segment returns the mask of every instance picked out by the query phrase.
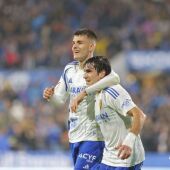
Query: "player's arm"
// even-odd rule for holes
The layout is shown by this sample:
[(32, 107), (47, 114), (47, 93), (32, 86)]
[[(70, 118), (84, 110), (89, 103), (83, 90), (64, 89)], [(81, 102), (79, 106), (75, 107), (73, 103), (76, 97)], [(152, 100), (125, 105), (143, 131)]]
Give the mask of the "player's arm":
[(115, 85), (120, 83), (120, 80), (119, 75), (112, 70), (112, 71), (109, 75), (105, 76), (105, 77), (94, 84), (86, 88), (85, 91), (87, 94), (95, 93), (102, 90), (103, 89), (110, 86)]
[(129, 131), (129, 132), (125, 138), (122, 144), (116, 148), (119, 150), (118, 155), (118, 157), (122, 159), (126, 159), (131, 155), (134, 144), (137, 137), (139, 135), (144, 123), (146, 115), (142, 112), (141, 108), (140, 110), (137, 106), (133, 108), (126, 113), (134, 118), (132, 120), (132, 125)]
[(133, 117), (132, 124), (132, 126), (129, 131), (130, 132), (136, 135), (136, 136), (141, 133), (139, 132), (142, 130), (146, 116), (141, 109), (136, 106), (137, 107), (132, 108), (131, 110), (127, 112), (127, 114)]
[(68, 94), (65, 89), (65, 86), (62, 80), (60, 80), (58, 84), (54, 87), (48, 87), (44, 89), (43, 94), (43, 98), (47, 100), (48, 101), (50, 101), (57, 105), (61, 105), (65, 103), (68, 97)]
[(64, 77), (61, 77), (58, 83), (55, 87), (51, 87), (45, 88), (45, 90), (43, 92), (43, 98), (49, 101), (51, 101), (55, 104), (57, 105), (61, 105), (65, 103), (69, 95), (67, 91), (66, 83), (64, 79), (62, 78)]
[(120, 83), (120, 79), (118, 74), (113, 71), (108, 75), (106, 76), (105, 77), (94, 84), (88, 87), (83, 91), (76, 96), (71, 102), (70, 109), (71, 107), (72, 112), (76, 112), (76, 110), (79, 104), (84, 98), (84, 97), (88, 95), (88, 94), (95, 93), (103, 89), (112, 85), (115, 85)]
[(59, 83), (55, 86), (54, 91), (54, 93), (51, 99), (52, 99), (52, 102), (57, 105), (61, 105), (65, 104), (66, 101), (69, 95), (69, 94), (66, 88), (65, 82), (61, 76)]

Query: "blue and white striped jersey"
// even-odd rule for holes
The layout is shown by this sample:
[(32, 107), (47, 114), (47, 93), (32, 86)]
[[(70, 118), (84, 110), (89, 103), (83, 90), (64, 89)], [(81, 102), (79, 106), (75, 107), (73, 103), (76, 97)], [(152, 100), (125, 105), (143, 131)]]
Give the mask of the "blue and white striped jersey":
[(103, 163), (110, 166), (123, 167), (128, 167), (133, 166), (143, 161), (144, 159), (144, 149), (139, 134), (135, 142), (132, 154), (128, 159), (122, 160), (117, 156), (119, 151), (115, 149), (115, 147), (122, 143), (129, 131), (127, 130), (131, 127), (131, 123), (132, 119), (127, 113), (131, 109), (136, 106), (128, 93), (121, 85), (115, 85), (105, 89), (98, 94), (96, 94), (95, 111), (95, 118), (97, 122), (100, 127), (105, 143), (105, 147), (102, 162)]
[[(98, 126), (97, 125), (95, 120), (94, 109), (94, 95), (91, 94), (86, 97), (79, 105), (76, 113), (71, 113), (73, 112), (69, 111), (69, 141), (72, 143), (83, 141), (102, 141), (103, 139), (100, 131)], [(83, 90), (85, 89), (86, 85), (86, 83), (83, 77), (84, 76), (84, 72), (83, 70), (79, 68), (78, 62), (74, 62), (70, 63), (65, 67), (64, 72), (60, 79), (59, 83), (57, 84), (55, 88), (55, 92), (54, 96), (56, 100), (60, 103), (64, 103), (69, 96), (70, 100)]]

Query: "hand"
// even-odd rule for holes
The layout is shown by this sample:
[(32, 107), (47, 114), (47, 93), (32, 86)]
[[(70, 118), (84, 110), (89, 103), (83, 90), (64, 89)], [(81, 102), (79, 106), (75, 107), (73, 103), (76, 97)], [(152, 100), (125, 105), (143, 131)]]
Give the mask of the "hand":
[(47, 87), (49, 88), (45, 88), (43, 92), (43, 98), (47, 100), (48, 102), (53, 95), (54, 93), (54, 87)]
[(70, 106), (70, 108), (72, 112), (76, 112), (77, 108), (79, 104), (84, 98), (87, 94), (86, 91), (83, 91), (79, 93), (76, 97), (72, 99)]
[(131, 156), (132, 150), (129, 146), (125, 145), (120, 145), (115, 148), (115, 149), (119, 150), (118, 155), (119, 158), (123, 160), (129, 158), (130, 154)]

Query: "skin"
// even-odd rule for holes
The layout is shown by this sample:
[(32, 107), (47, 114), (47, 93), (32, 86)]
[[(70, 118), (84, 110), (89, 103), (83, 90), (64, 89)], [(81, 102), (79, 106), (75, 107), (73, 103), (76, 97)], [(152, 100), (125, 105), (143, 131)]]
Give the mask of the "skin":
[(48, 102), (53, 95), (54, 93), (54, 87), (47, 87), (49, 88), (45, 88), (43, 92), (43, 98), (47, 100)]
[[(128, 110), (127, 114), (133, 117), (132, 125), (130, 130), (129, 131), (133, 133), (137, 136), (140, 132), (143, 126), (144, 122), (146, 118), (146, 116), (142, 111), (142, 110), (137, 107), (132, 108), (129, 112)], [(131, 154), (132, 153), (132, 149), (128, 146), (124, 145), (120, 145), (114, 148), (116, 149), (120, 152), (118, 152), (118, 157), (123, 160), (128, 158)]]
[(97, 82), (105, 76), (105, 71), (101, 71), (100, 73), (97, 73), (96, 69), (94, 68), (93, 64), (86, 64), (84, 68), (84, 73), (85, 71), (84, 78), (86, 80), (86, 84), (89, 86)]
[[(134, 107), (129, 111), (127, 113), (128, 115), (133, 116), (133, 120), (131, 128), (132, 129), (128, 130), (136, 135), (138, 135), (139, 134), (143, 126), (145, 119), (146, 116), (145, 115), (138, 107)], [(95, 83), (101, 79), (105, 76), (105, 71), (98, 73), (97, 72), (93, 66), (92, 64), (87, 64), (84, 69), (85, 74), (84, 76), (87, 85), (91, 85)], [(118, 150), (118, 157), (123, 160), (129, 158), (129, 157), (132, 153), (132, 149), (129, 146), (120, 144), (120, 145), (114, 148)], [(83, 99), (87, 94), (83, 91), (72, 101), (71, 106), (71, 110), (75, 113), (78, 106), (78, 105)]]
[[(89, 38), (85, 35), (75, 35), (74, 37), (73, 35), (72, 48), (73, 58), (79, 62), (80, 69), (81, 68), (83, 68), (83, 65), (85, 61), (89, 58), (93, 56), (94, 51), (96, 47), (96, 42), (93, 40)], [(49, 101), (53, 95), (54, 93), (54, 87), (47, 87), (49, 88), (45, 88), (43, 92), (43, 98)]]
[[(93, 66), (93, 64), (87, 64), (84, 68), (84, 73), (85, 71), (84, 78), (86, 81), (87, 86), (89, 86), (95, 83), (101, 79), (105, 76), (105, 71), (103, 71), (99, 73), (97, 73), (97, 72)], [(84, 98), (87, 94), (85, 90), (81, 92), (71, 101), (70, 107), (72, 112), (76, 112), (77, 108), (79, 104)]]
[(93, 56), (93, 53), (95, 49), (96, 45), (95, 41), (89, 38), (85, 35), (80, 35), (78, 36), (74, 36), (73, 38), (72, 45), (72, 49), (73, 55), (75, 60), (79, 61), (80, 67), (82, 68), (83, 63), (89, 58)]

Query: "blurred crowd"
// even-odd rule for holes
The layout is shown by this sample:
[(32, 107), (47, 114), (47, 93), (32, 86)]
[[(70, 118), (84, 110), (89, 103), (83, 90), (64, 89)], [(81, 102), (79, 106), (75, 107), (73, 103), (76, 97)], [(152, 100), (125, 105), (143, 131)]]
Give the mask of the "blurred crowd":
[(156, 151), (161, 153), (170, 151), (170, 124), (169, 126), (170, 117), (169, 113), (170, 107), (170, 76), (168, 75), (163, 74), (147, 75), (140, 74), (140, 75), (133, 74), (129, 74), (127, 80), (125, 87), (129, 92), (131, 94), (132, 98), (137, 105), (142, 109), (147, 116), (141, 135), (144, 146), (146, 151)]
[(58, 81), (58, 77), (55, 71), (47, 72), (42, 70), (40, 75), (37, 70), (32, 73), (24, 72), (4, 72), (0, 74), (0, 80), (1, 84), (0, 89), (0, 151), (11, 150), (17, 151), (20, 150), (25, 150), (27, 151), (32, 150), (47, 151), (45, 150), (56, 151), (65, 150), (67, 151), (69, 147), (68, 142), (67, 129), (67, 125), (68, 109), (66, 105), (59, 107), (52, 103), (43, 100), (42, 96), (43, 90), (46, 86), (50, 86), (56, 84)]
[[(136, 2), (135, 0), (121, 0), (117, 1), (109, 0), (64, 0), (60, 1), (52, 0), (32, 0), (26, 1), (0, 0), (0, 68), (3, 70), (17, 69), (27, 71), (39, 68), (49, 69), (53, 68), (62, 69), (72, 58), (71, 47), (72, 35), (75, 30), (80, 27), (87, 27), (95, 30), (99, 38), (97, 47), (96, 54), (105, 55), (111, 57), (124, 50), (170, 50), (170, 35), (169, 31), (170, 25), (170, 2), (165, 0), (144, 0)], [(18, 75), (17, 73), (9, 72), (0, 74), (0, 150), (69, 150), (67, 131), (67, 123), (68, 113), (67, 106), (58, 107), (53, 103), (46, 102), (42, 98), (42, 91), (44, 87), (57, 83), (59, 76), (48, 77), (44, 74), (40, 80), (38, 73), (33, 74), (30, 78), (26, 75), (20, 77), (23, 81), (18, 84), (14, 84), (15, 80)], [(170, 118), (168, 111), (170, 110), (170, 79), (168, 75), (153, 76), (149, 77), (129, 74), (128, 81), (124, 84), (137, 104), (144, 110), (148, 117), (142, 133), (142, 137), (146, 151), (152, 151), (165, 152), (170, 151), (170, 130), (169, 126)], [(6, 79), (2, 76), (8, 76), (14, 74), (12, 78)], [(32, 78), (38, 80), (33, 82)]]
[(64, 0), (60, 1), (52, 0), (31, 0), (27, 1), (17, 0), (18, 1), (10, 0), (0, 0), (0, 51), (0, 66), (6, 68), (19, 68), (30, 69), (40, 67), (57, 67), (64, 66), (72, 58), (71, 53), (71, 47), (72, 35), (75, 30), (80, 27), (88, 27), (96, 31), (99, 38), (96, 54), (105, 55), (112, 57), (119, 51), (133, 49), (137, 50), (156, 49), (170, 50), (170, 36), (169, 32), (170, 24), (170, 2), (167, 0), (144, 0), (137, 2), (134, 0), (121, 0), (117, 1), (109, 0), (84, 0)]

